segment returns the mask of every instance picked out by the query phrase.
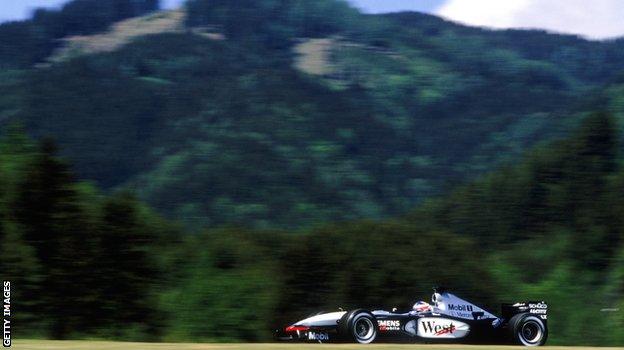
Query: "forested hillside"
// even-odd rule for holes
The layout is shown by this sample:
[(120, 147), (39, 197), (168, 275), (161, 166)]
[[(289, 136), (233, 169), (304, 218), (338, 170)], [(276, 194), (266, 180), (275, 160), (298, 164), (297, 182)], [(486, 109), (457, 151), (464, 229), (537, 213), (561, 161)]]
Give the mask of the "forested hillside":
[[(274, 328), (314, 311), (357, 307), (407, 308), (418, 299), (427, 300), (432, 285), (443, 285), (498, 314), (500, 302), (543, 299), (549, 303), (550, 344), (624, 345), (623, 316), (624, 292), (624, 174), (622, 150), (624, 109), (624, 40), (598, 42), (537, 31), (494, 31), (463, 26), (419, 13), (364, 15), (339, 0), (189, 0), (182, 12), (160, 13), (157, 0), (75, 0), (56, 10), (37, 10), (29, 21), (0, 24), (0, 272), (13, 286), (15, 337), (188, 341), (268, 341)], [(96, 39), (110, 42), (105, 51), (71, 46), (76, 40), (94, 43)], [(143, 29), (123, 32), (122, 20)]]
[[(0, 54), (0, 123), (21, 123), (33, 137), (53, 136), (81, 179), (91, 180), (106, 191), (129, 189), (160, 212), (194, 229), (231, 223), (260, 228), (297, 228), (322, 222), (387, 217), (406, 213), (422, 200), (443, 193), (480, 174), (515, 161), (535, 143), (564, 135), (579, 123), (581, 110), (591, 109), (595, 96), (624, 66), (624, 41), (592, 42), (575, 37), (532, 31), (492, 31), (461, 26), (422, 14), (362, 15), (341, 0), (221, 1), (193, 0), (186, 4), (185, 32), (143, 36), (113, 52), (82, 55), (52, 64), (47, 58), (63, 43), (57, 38), (105, 32), (113, 21), (156, 9), (155, 1), (98, 1), (76, 0), (59, 11), (38, 11), (30, 21), (0, 25), (0, 36), (7, 38)], [(312, 38), (328, 38), (325, 74), (308, 74), (296, 64), (300, 58), (297, 48)], [(74, 11), (91, 13), (98, 18), (76, 20)]]

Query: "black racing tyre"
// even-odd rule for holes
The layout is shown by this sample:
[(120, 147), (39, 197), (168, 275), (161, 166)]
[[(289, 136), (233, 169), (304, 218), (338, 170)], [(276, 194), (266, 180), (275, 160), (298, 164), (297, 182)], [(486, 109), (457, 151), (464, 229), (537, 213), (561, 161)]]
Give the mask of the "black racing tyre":
[(513, 342), (519, 345), (530, 346), (540, 346), (545, 344), (548, 336), (548, 331), (546, 326), (540, 318), (534, 315), (526, 313), (517, 314), (512, 317), (509, 322), (509, 329), (511, 338)]
[(339, 328), (340, 332), (347, 340), (351, 340), (358, 343), (365, 344), (372, 343), (376, 338), (378, 331), (378, 327), (376, 319), (369, 311), (360, 309), (358, 310), (353, 310), (346, 313), (341, 319)]

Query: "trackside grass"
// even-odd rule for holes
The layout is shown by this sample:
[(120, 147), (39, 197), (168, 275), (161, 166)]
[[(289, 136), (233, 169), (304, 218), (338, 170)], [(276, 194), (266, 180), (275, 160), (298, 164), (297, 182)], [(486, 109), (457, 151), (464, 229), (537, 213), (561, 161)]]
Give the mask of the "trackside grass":
[[(240, 350), (244, 349), (259, 350), (290, 350), (301, 349), (306, 350), (310, 349), (319, 350), (344, 350), (357, 349), (380, 350), (493, 350), (520, 350), (524, 347), (510, 346), (485, 346), (463, 345), (450, 345), (378, 344), (363, 345), (349, 344), (255, 344), (244, 343), (240, 344), (185, 343), (144, 343), (122, 342), (92, 341), (58, 341), (36, 340), (16, 340), (12, 343), (14, 348), (20, 350), (81, 350), (85, 349), (96, 350), (217, 350)], [(590, 347), (543, 347), (549, 350), (583, 350), (594, 349), (599, 350), (622, 349), (622, 348)]]

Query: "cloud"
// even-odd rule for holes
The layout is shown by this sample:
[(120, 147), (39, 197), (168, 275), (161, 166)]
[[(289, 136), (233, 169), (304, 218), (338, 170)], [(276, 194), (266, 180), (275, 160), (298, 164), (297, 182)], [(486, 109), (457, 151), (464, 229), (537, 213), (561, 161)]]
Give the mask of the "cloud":
[(449, 0), (435, 12), (441, 16), (459, 22), (467, 24), (497, 28), (538, 28), (556, 32), (576, 34), (592, 39), (603, 39), (624, 36), (624, 1), (620, 0)]

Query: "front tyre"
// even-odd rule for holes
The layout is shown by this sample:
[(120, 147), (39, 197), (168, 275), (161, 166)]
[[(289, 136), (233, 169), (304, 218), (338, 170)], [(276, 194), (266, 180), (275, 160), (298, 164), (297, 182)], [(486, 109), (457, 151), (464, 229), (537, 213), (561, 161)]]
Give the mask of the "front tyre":
[(509, 322), (509, 328), (513, 342), (520, 345), (529, 346), (540, 346), (545, 344), (547, 339), (548, 333), (547, 327), (541, 319), (531, 314), (525, 313), (514, 315)]
[(372, 342), (376, 339), (378, 327), (377, 326), (377, 322), (374, 316), (369, 312), (365, 310), (353, 310), (344, 315), (340, 323), (342, 323), (341, 328), (342, 333), (349, 339), (362, 344), (367, 344)]

